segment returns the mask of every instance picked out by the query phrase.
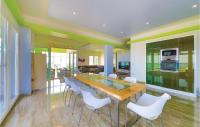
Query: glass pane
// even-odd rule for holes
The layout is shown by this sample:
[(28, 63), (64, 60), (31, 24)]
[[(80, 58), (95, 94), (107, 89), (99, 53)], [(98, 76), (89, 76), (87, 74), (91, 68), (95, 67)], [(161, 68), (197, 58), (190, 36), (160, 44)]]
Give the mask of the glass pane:
[(99, 62), (98, 57), (99, 56), (94, 56), (94, 65), (98, 65), (99, 64), (98, 60)]
[(16, 67), (15, 62), (16, 64), (15, 60), (16, 62), (16, 55), (15, 57), (16, 50), (15, 43), (17, 43), (16, 38), (16, 32), (12, 29), (14, 28), (9, 27), (10, 31), (9, 29), (9, 39), (10, 37), (9, 42), (8, 40), (10, 50), (8, 51), (10, 51), (9, 54), (10, 58), (9, 56), (10, 61), (9, 59), (10, 66), (9, 64), (10, 68), (10, 96), (11, 100), (15, 99), (16, 95), (16, 71), (15, 73), (16, 68), (14, 67)]
[(77, 55), (78, 54), (74, 53), (74, 67), (76, 70), (77, 66)]
[(94, 65), (94, 63), (92, 62), (94, 62), (93, 58), (95, 58), (93, 56), (89, 56), (89, 65)]
[(0, 119), (1, 117), (6, 110), (5, 111), (6, 105), (6, 92), (7, 94), (6, 89), (6, 59), (5, 61), (6, 57), (6, 44), (5, 46), (6, 41), (5, 38), (6, 40), (7, 23), (4, 17), (1, 17), (0, 26), (0, 58), (1, 56), (0, 65)]
[(86, 76), (85, 77), (96, 82), (99, 82), (103, 84), (104, 85), (111, 87), (115, 89), (120, 90), (127, 88), (131, 86), (131, 83), (126, 82), (125, 84), (125, 82), (121, 82), (113, 80), (109, 78), (98, 75), (92, 74), (86, 74), (82, 76)]
[(74, 60), (73, 53), (70, 53), (70, 68), (72, 73), (74, 71), (74, 67), (73, 64), (74, 66), (74, 62), (73, 58)]

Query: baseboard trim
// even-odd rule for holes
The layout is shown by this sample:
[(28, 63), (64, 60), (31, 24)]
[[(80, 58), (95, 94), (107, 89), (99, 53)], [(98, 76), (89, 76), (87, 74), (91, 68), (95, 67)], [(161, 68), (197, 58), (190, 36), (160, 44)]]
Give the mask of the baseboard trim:
[(14, 106), (18, 100), (19, 98), (19, 94), (11, 104), (10, 104), (8, 109), (3, 115), (0, 119), (0, 125), (1, 125), (7, 116)]
[(192, 101), (196, 100), (197, 97), (198, 96), (193, 93), (185, 92), (171, 89), (162, 87), (149, 84), (145, 84), (147, 85), (147, 89), (162, 93), (166, 93), (165, 92), (170, 94), (171, 95), (184, 99), (190, 100), (194, 100)]

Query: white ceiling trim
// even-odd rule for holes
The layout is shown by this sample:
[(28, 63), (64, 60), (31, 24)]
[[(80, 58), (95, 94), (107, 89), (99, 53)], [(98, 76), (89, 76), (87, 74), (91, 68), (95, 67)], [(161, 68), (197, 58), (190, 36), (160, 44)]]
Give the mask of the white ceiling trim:
[(22, 14), (23, 17), (26, 22), (28, 22), (49, 27), (49, 28), (53, 28), (61, 30), (68, 32), (73, 32), (77, 34), (84, 35), (96, 38), (105, 40), (110, 41), (117, 44), (121, 44), (122, 42), (123, 41), (119, 38), (114, 37), (106, 34), (101, 33), (88, 29), (81, 27), (75, 26), (77, 25), (72, 24), (62, 21), (51, 18), (41, 18), (30, 16), (26, 14)]

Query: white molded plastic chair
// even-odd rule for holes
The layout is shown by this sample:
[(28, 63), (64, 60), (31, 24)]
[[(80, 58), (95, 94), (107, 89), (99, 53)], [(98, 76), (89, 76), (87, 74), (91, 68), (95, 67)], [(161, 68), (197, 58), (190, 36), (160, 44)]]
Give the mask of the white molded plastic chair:
[(99, 72), (99, 75), (105, 76), (105, 73), (103, 72)]
[[(74, 94), (75, 96), (75, 98), (73, 104), (73, 108), (72, 113), (73, 115), (75, 107), (76, 101), (78, 96), (81, 95), (81, 90), (80, 90), (81, 88), (92, 93), (93, 95), (97, 95), (96, 94), (95, 90), (94, 90), (91, 88), (82, 83), (77, 80), (73, 78), (70, 78), (64, 77), (65, 82), (68, 87), (65, 98), (64, 98), (65, 100), (64, 101), (66, 105), (67, 96), (68, 88), (71, 92), (69, 96), (68, 106), (70, 106), (71, 99)], [(65, 89), (67, 88), (66, 86)]]
[(79, 88), (86, 90), (90, 92), (94, 95), (96, 95), (96, 91), (92, 88), (88, 86), (76, 79), (72, 78), (71, 77), (71, 81), (75, 83)]
[(117, 78), (117, 74), (109, 74), (108, 77), (116, 79)]
[[(171, 96), (167, 94), (166, 93), (159, 97), (144, 93), (138, 100), (136, 104), (132, 103), (133, 102), (129, 102), (127, 105), (127, 109), (128, 109), (134, 112), (140, 116), (146, 119), (147, 120), (154, 120), (158, 118), (160, 115), (161, 125), (163, 124), (162, 121), (161, 114), (166, 103), (170, 98), (171, 100)], [(126, 112), (126, 123), (127, 121), (127, 110)]]
[(132, 83), (136, 83), (137, 82), (135, 77), (125, 77), (124, 80), (125, 81)]
[[(92, 117), (95, 112), (98, 112), (99, 109), (105, 107), (105, 106), (109, 106), (111, 103), (111, 101), (109, 97), (103, 99), (99, 99), (94, 96), (93, 95), (93, 94), (86, 90), (81, 90), (81, 92), (83, 99), (84, 102), (89, 109), (92, 110), (92, 111), (89, 117), (89, 122), (88, 120), (89, 127), (91, 127), (91, 123)], [(80, 126), (80, 122), (82, 117), (83, 111), (83, 107), (82, 107), (79, 121), (78, 126)], [(111, 111), (110, 107), (109, 109), (109, 113), (111, 121), (111, 126), (112, 126)]]
[[(68, 90), (71, 86), (70, 87), (70, 82), (68, 78), (66, 77), (64, 77), (65, 87), (63, 93), (63, 98), (65, 102), (66, 98), (68, 91)], [(66, 92), (66, 96), (65, 96), (65, 92)]]
[(70, 84), (71, 88), (70, 86), (71, 93), (69, 99), (68, 107), (69, 105), (70, 107), (70, 103), (72, 95), (75, 95), (75, 99), (74, 100), (72, 113), (73, 115), (74, 111), (76, 102), (78, 96), (81, 95), (80, 87), (76, 84), (75, 83), (70, 81)]

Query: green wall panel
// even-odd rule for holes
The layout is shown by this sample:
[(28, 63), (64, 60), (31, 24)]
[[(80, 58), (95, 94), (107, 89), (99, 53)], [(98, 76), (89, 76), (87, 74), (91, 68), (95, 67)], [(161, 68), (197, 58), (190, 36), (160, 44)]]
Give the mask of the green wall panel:
[[(149, 43), (146, 46), (147, 50), (146, 59), (147, 62), (146, 65), (146, 80), (147, 84), (150, 84), (167, 88), (183, 91), (193, 93), (194, 91), (194, 41), (194, 36), (188, 36), (186, 37), (185, 37), (174, 39), (157, 42)], [(177, 72), (168, 72), (160, 71), (160, 50), (162, 49), (166, 49), (169, 48), (179, 48), (179, 71)]]

